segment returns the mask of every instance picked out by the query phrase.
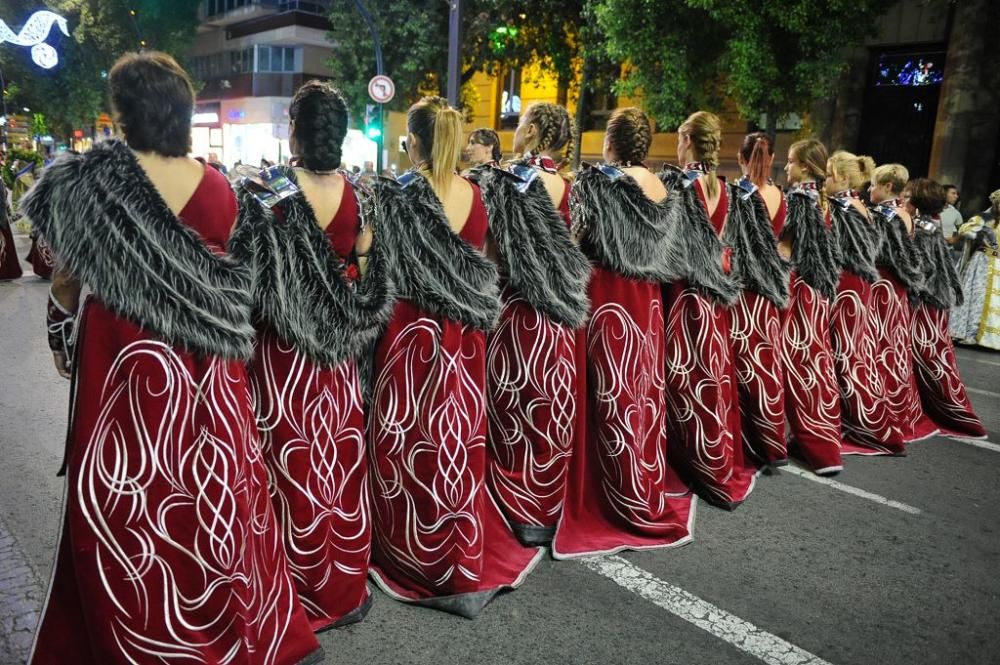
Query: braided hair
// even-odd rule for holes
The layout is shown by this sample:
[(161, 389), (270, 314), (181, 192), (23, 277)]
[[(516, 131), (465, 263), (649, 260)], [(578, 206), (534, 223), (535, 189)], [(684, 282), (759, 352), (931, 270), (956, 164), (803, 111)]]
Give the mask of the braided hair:
[(529, 124), (534, 124), (539, 130), (537, 139), (533, 145), (529, 147), (528, 151), (548, 152), (557, 153), (569, 146), (565, 160), (571, 159), (572, 146), (575, 135), (575, 126), (566, 108), (560, 105), (551, 103), (539, 102), (531, 105), (526, 111), (524, 121)]
[(705, 180), (706, 192), (710, 198), (714, 198), (719, 192), (719, 183), (716, 174), (719, 163), (719, 156), (722, 140), (721, 121), (715, 114), (705, 111), (698, 111), (689, 116), (678, 130), (678, 134), (684, 134), (690, 138), (693, 152), (696, 160), (701, 162), (707, 176)]
[(606, 139), (618, 162), (626, 164), (641, 164), (647, 157), (652, 141), (652, 129), (648, 116), (642, 111), (635, 107), (628, 107), (614, 111), (608, 121), (606, 129)]
[(320, 172), (333, 171), (341, 165), (342, 157), (342, 145), (347, 133), (349, 118), (347, 105), (342, 95), (328, 82), (317, 80), (311, 80), (300, 87), (293, 98), (289, 110), (290, 121), (294, 124), (293, 135), (301, 165), (308, 170)]

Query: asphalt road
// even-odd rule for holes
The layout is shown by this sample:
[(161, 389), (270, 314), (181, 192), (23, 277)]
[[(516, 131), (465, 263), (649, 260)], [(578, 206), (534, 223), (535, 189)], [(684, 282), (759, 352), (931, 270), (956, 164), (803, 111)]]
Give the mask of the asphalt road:
[[(834, 487), (788, 471), (762, 477), (748, 502), (732, 514), (699, 505), (693, 544), (676, 550), (635, 553), (587, 563), (543, 561), (520, 589), (495, 600), (478, 620), (471, 621), (397, 603), (377, 592), (371, 615), (361, 624), (321, 635), (328, 663), (581, 665), (588, 664), (748, 665), (761, 662), (790, 665), (1000, 664), (1000, 445), (989, 448), (935, 437), (912, 445), (906, 458), (850, 458)], [(52, 369), (43, 329), (47, 284), (31, 276), (0, 285), (0, 646), (0, 663), (22, 663), (50, 570), (64, 484), (54, 474), (61, 460), (68, 386)], [(992, 443), (1000, 444), (1000, 353), (963, 348), (958, 351), (962, 373)]]

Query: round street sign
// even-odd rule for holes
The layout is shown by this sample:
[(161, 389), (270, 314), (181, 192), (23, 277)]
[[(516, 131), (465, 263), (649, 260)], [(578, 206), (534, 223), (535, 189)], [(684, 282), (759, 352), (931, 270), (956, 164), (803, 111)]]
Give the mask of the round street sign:
[(377, 75), (370, 80), (368, 87), (368, 91), (372, 100), (381, 104), (387, 103), (393, 99), (395, 92), (395, 87), (393, 82), (388, 76), (382, 75)]

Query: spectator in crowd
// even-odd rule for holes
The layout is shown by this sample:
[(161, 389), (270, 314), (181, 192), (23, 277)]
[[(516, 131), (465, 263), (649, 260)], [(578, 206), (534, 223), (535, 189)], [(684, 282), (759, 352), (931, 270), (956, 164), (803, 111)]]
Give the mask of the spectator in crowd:
[(946, 242), (950, 245), (954, 246), (959, 239), (957, 234), (964, 221), (960, 212), (956, 207), (960, 197), (959, 191), (955, 185), (948, 184), (944, 186), (946, 194), (946, 204), (944, 209), (941, 214), (941, 228)]

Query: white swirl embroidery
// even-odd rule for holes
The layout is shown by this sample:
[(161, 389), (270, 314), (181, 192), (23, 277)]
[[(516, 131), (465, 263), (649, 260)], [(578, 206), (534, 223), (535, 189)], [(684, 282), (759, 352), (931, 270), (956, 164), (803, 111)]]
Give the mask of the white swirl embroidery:
[(510, 518), (519, 523), (540, 526), (553, 526), (560, 514), (565, 492), (566, 478), (575, 429), (576, 403), (575, 332), (552, 322), (521, 299), (507, 292), (498, 326), (491, 334), (488, 344), (487, 370), (490, 461), (489, 468), (491, 487)]

